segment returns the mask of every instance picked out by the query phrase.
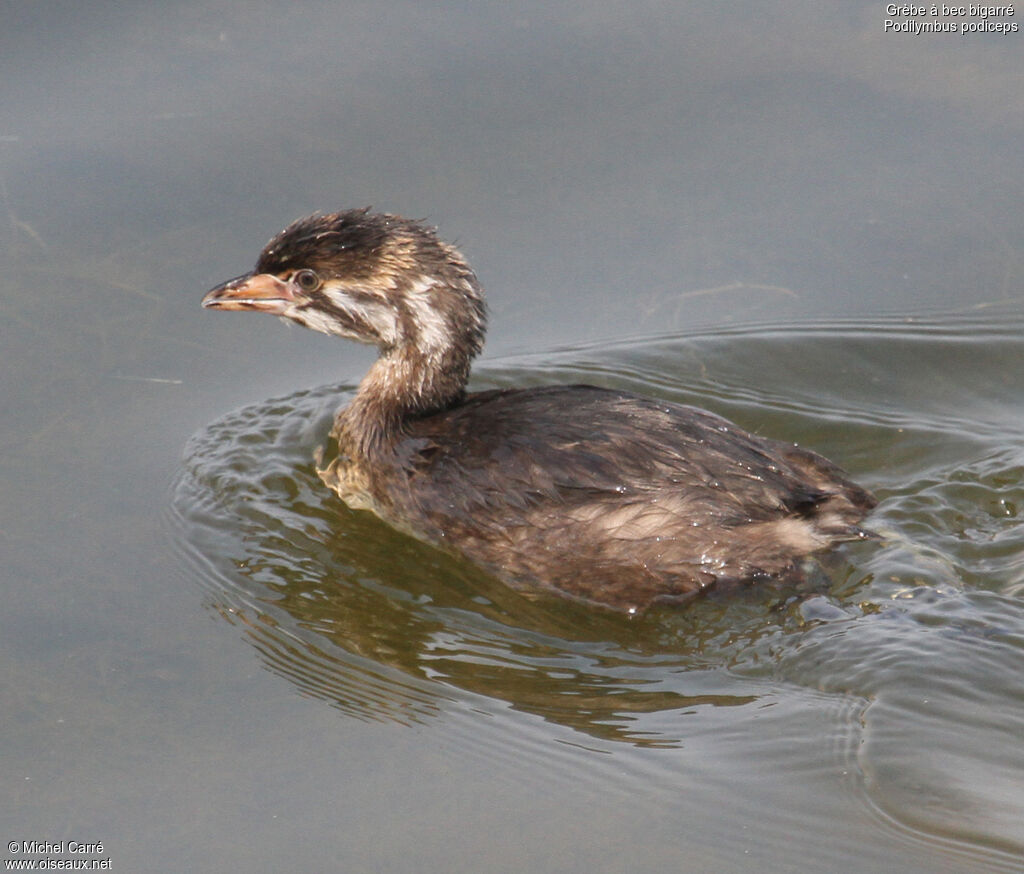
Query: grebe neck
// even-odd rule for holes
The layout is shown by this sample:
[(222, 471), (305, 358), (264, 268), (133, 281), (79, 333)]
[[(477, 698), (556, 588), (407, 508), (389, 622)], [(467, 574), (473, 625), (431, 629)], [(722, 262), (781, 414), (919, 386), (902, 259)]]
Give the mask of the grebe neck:
[(464, 397), (472, 360), (480, 348), (479, 329), (474, 320), (473, 329), (461, 332), (453, 326), (439, 321), (426, 332), (421, 325), (410, 331), (409, 339), (394, 347), (384, 350), (360, 383), (354, 398), (336, 417), (334, 432), (341, 450), (355, 459), (370, 459), (391, 447), (402, 434), (406, 421), (447, 409), (459, 403)]

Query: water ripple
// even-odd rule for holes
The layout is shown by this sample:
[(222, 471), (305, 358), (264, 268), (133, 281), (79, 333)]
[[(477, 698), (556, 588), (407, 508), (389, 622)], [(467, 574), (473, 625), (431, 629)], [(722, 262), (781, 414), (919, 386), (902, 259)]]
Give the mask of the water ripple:
[[(566, 603), (526, 600), (459, 559), (398, 534), (373, 517), (348, 509), (321, 487), (310, 459), (352, 386), (318, 388), (237, 411), (199, 432), (189, 443), (170, 505), (174, 539), (212, 609), (241, 631), (269, 669), (351, 717), (411, 724), (445, 720), (447, 743), (482, 760), (543, 760), (528, 779), (590, 780), (604, 791), (623, 791), (637, 782), (669, 799), (683, 776), (719, 786), (756, 822), (779, 786), (752, 780), (752, 773), (784, 773), (791, 788), (841, 780), (856, 803), (902, 839), (935, 845), (997, 871), (1024, 846), (1024, 796), (1014, 776), (1024, 770), (1024, 685), (1024, 442), (1021, 431), (1024, 318), (1013, 308), (904, 320), (736, 328), (711, 334), (649, 338), (487, 363), (476, 372), (475, 387), (588, 381), (706, 406), (766, 435), (791, 438), (835, 458), (883, 498), (870, 523), (884, 540), (843, 549), (808, 568), (806, 579), (713, 595), (684, 610), (655, 610), (636, 622)], [(795, 790), (792, 805), (768, 818), (760, 837), (827, 829), (832, 811), (818, 793)]]

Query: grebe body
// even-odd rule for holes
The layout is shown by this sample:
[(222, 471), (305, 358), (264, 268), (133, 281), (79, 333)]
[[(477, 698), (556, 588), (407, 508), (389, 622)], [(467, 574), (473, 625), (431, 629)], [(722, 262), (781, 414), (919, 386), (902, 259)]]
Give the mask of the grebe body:
[(471, 363), (484, 344), (485, 310), (480, 284), (460, 253), (420, 222), (357, 210), (299, 220), (269, 241), (254, 271), (213, 288), (202, 301), (207, 308), (268, 311), (316, 330), (376, 345), (381, 352), (350, 403), (338, 412), (332, 432), (338, 451), (320, 470), (321, 479), (351, 507), (371, 510), (393, 525), (423, 539), (457, 551), (520, 589), (550, 591), (632, 614), (657, 602), (686, 600), (719, 580), (737, 581), (784, 573), (807, 554), (868, 535), (858, 524), (876, 501), (826, 458), (794, 445), (753, 435), (709, 411), (581, 384), (465, 394)]

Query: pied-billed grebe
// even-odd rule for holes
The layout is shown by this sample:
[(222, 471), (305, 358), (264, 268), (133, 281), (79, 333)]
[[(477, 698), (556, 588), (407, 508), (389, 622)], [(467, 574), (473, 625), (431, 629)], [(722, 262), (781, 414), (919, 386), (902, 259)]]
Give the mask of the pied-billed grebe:
[(827, 459), (794, 445), (758, 437), (707, 411), (623, 392), (580, 385), (465, 393), (471, 361), (482, 350), (486, 310), (477, 278), (461, 254), (422, 223), (362, 209), (300, 219), (269, 241), (254, 271), (214, 287), (202, 300), (207, 308), (269, 312), (316, 330), (376, 345), (380, 353), (349, 404), (338, 412), (332, 433), (339, 451), (319, 475), (350, 506), (371, 510), (394, 525), (434, 544), (448, 545), (519, 588), (549, 590), (634, 614), (656, 601), (684, 599), (719, 580), (744, 580), (784, 572), (801, 556), (867, 534), (856, 525), (877, 502)]

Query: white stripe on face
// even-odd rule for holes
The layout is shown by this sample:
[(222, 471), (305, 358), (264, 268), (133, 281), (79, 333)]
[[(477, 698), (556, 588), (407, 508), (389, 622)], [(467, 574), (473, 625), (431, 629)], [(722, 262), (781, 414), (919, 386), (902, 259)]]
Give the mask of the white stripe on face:
[[(397, 343), (398, 335), (394, 311), (389, 303), (383, 299), (366, 299), (366, 294), (361, 294), (358, 299), (341, 286), (326, 284), (320, 289), (333, 306), (370, 326), (376, 334), (376, 338), (360, 337), (354, 338), (368, 342), (378, 342), (389, 346)], [(333, 323), (330, 314), (320, 314), (315, 320), (329, 325)], [(338, 333), (336, 323), (334, 328), (315, 327), (314, 330), (321, 330), (327, 333)], [(313, 307), (302, 311), (302, 315), (308, 315), (313, 311)], [(344, 336), (354, 336), (349, 333)]]

